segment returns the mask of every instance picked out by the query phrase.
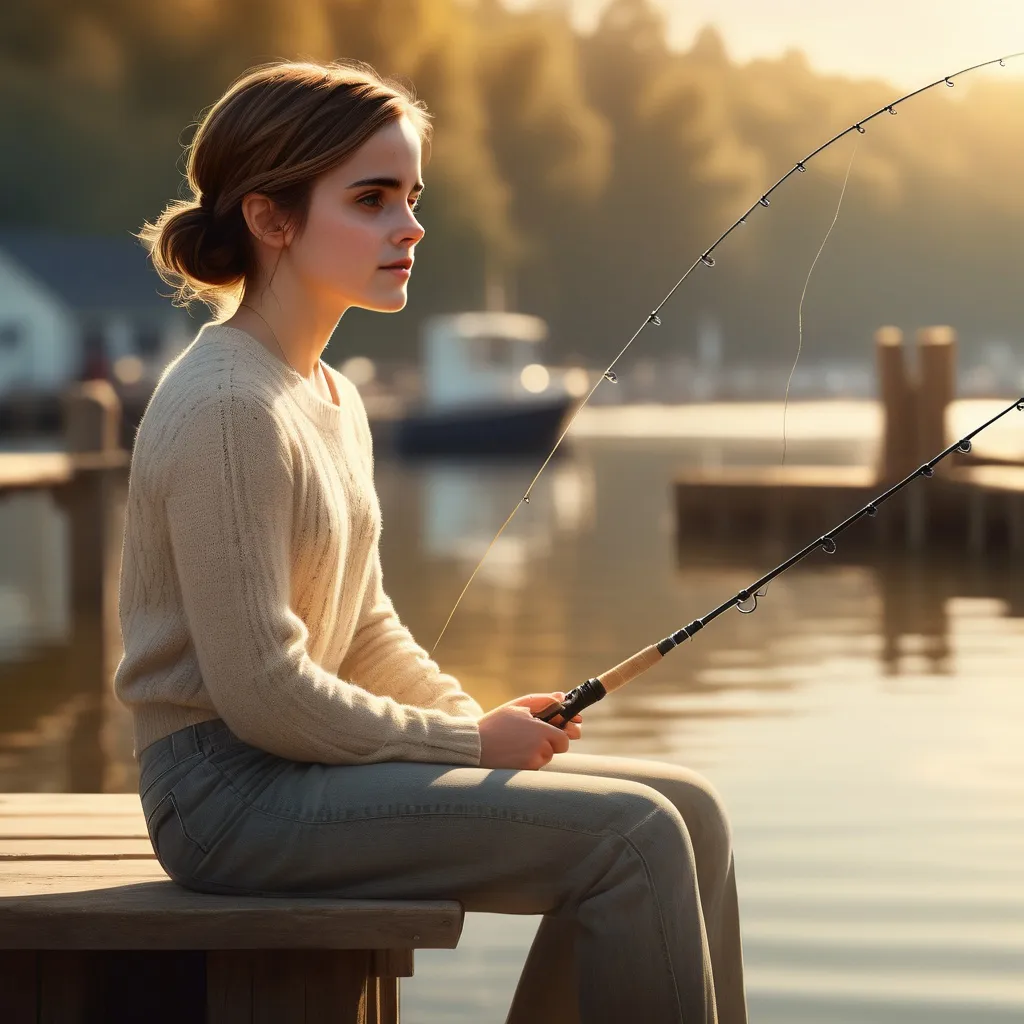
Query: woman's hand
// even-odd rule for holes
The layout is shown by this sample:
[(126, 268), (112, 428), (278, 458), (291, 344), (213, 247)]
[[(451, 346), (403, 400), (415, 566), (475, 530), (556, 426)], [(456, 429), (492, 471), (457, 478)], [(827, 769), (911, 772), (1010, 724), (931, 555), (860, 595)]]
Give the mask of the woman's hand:
[[(522, 706), (528, 708), (534, 715), (548, 707), (554, 702), (561, 704), (566, 699), (566, 693), (558, 692), (526, 695), (509, 702), (506, 706)], [(580, 738), (582, 734), (581, 726), (582, 720), (581, 715), (577, 715), (565, 725), (564, 733), (570, 740)]]
[(562, 753), (568, 750), (570, 740), (581, 737), (581, 716), (576, 716), (561, 729), (535, 718), (534, 714), (549, 706), (554, 701), (562, 702), (566, 695), (561, 692), (525, 695), (503, 704), (484, 715), (478, 722), (481, 744), (480, 767), (495, 768), (537, 770), (547, 764), (556, 753)]

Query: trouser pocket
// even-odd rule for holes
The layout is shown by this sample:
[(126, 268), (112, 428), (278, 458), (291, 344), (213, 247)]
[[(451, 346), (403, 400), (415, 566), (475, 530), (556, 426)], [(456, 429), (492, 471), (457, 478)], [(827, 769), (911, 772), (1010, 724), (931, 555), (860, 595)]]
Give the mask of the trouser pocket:
[(146, 817), (148, 834), (158, 861), (170, 877), (181, 884), (187, 885), (194, 877), (208, 851), (188, 830), (182, 817), (173, 791), (168, 791), (147, 813)]
[(231, 819), (232, 801), (221, 773), (208, 763), (202, 752), (185, 757), (171, 765), (163, 765), (147, 779), (141, 797), (149, 836), (158, 860), (171, 877), (186, 884), (195, 877)]

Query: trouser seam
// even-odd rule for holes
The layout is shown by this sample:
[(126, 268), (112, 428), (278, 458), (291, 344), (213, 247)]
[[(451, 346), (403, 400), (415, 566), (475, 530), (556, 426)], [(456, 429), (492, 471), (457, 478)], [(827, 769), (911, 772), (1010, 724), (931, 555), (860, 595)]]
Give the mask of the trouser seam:
[(186, 762), (202, 755), (201, 751), (186, 756), (176, 761), (169, 766), (165, 768), (154, 778), (147, 784), (145, 790), (140, 792), (140, 800), (144, 801), (155, 785), (178, 767)]
[(622, 833), (618, 833), (624, 838), (628, 837), (634, 830), (640, 827), (656, 815), (660, 813), (661, 809), (656, 807), (643, 818)]
[(649, 888), (652, 894), (658, 917), (659, 931), (663, 955), (673, 986), (676, 996), (679, 1019), (683, 1023), (683, 1011), (679, 993), (679, 985), (668, 949), (668, 942), (663, 911), (656, 887), (653, 880), (646, 857), (637, 846), (628, 836), (631, 832), (660, 811), (656, 809), (650, 813), (639, 823), (630, 828), (626, 833), (617, 833), (622, 839), (634, 852), (641, 862)]
[(651, 876), (646, 859), (633, 841), (629, 838), (632, 833), (662, 812), (661, 808), (655, 807), (639, 821), (621, 834), (621, 838), (632, 848), (641, 861), (654, 901), (657, 910), (663, 954), (676, 994), (678, 1010), (682, 1021), (682, 1008), (679, 998), (679, 987), (668, 951), (668, 943), (661, 903)]

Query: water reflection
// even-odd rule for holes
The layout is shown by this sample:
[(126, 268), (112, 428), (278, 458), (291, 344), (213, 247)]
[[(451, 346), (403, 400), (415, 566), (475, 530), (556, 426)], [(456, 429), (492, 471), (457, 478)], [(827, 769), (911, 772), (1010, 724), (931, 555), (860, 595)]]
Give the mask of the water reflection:
[[(932, 550), (918, 558), (868, 554), (835, 557), (813, 556), (774, 583), (755, 615), (726, 614), (636, 682), (591, 709), (579, 750), (664, 758), (704, 770), (723, 794), (734, 818), (753, 1022), (1006, 1021), (1024, 1019), (1024, 691), (1024, 582), (1012, 565)], [(435, 654), (487, 707), (529, 690), (568, 688), (716, 606), (791, 552), (772, 545), (709, 545), (702, 537), (675, 538), (670, 485), (675, 469), (702, 461), (706, 447), (676, 439), (631, 441), (585, 438), (546, 472), (529, 505), (521, 507), (468, 593)], [(0, 789), (73, 789), (82, 778), (102, 780), (96, 788), (131, 790), (135, 782), (127, 715), (109, 699), (97, 706), (66, 687), (61, 640), (67, 631), (60, 516), (44, 497), (0, 501), (0, 596), (5, 654), (0, 669)], [(408, 466), (380, 461), (377, 480), (384, 512), (383, 557), (387, 585), (403, 618), (429, 649), (481, 553), (526, 489), (537, 466)], [(404, 987), (405, 1010), (418, 1021), (501, 1021), (536, 922), (473, 916), (460, 951), (420, 953), (420, 971)], [(720, 441), (715, 458), (735, 462), (778, 457), (774, 446)], [(823, 452), (791, 446), (789, 457), (821, 462)]]
[(24, 658), (34, 646), (60, 644), (68, 633), (67, 595), (68, 577), (67, 534), (65, 519), (48, 494), (24, 494), (15, 494), (0, 500), (0, 513), (6, 542), (0, 545), (0, 660), (6, 661)]
[[(501, 524), (516, 507), (536, 469), (535, 463), (504, 465), (449, 462), (425, 465), (407, 473), (407, 490), (416, 490), (420, 500), (420, 553), (423, 558), (449, 560), (462, 571), (473, 572)], [(580, 531), (593, 507), (594, 480), (590, 466), (560, 460), (552, 464), (543, 491), (520, 509), (523, 514), (512, 518), (494, 543), (481, 566), (479, 578), (497, 588), (522, 590), (529, 582), (529, 563), (546, 556), (560, 533)]]

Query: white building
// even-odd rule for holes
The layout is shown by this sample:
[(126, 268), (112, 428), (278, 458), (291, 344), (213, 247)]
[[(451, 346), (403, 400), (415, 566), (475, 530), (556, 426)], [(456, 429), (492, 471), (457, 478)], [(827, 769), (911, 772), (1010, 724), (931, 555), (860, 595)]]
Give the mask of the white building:
[(55, 393), (73, 380), (88, 376), (110, 376), (119, 359), (137, 357), (136, 372), (153, 377), (194, 335), (196, 329), (187, 313), (169, 302), (170, 287), (158, 278), (141, 243), (126, 232), (122, 237), (76, 236), (31, 229), (0, 229), (0, 401), (14, 394)]

